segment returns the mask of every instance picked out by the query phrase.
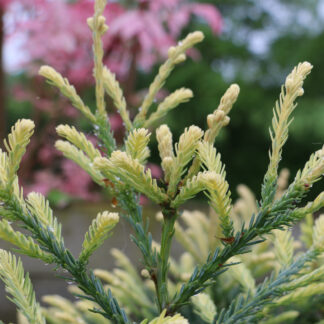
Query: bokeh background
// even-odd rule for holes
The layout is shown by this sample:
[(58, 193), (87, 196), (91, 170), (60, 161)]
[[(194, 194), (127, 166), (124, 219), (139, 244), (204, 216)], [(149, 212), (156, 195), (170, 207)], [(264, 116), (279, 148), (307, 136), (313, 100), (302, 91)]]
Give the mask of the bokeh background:
[[(269, 132), (274, 104), (286, 75), (299, 62), (307, 60), (315, 66), (305, 85), (305, 94), (299, 101), (291, 128), (290, 137), (285, 147), (282, 164), (294, 175), (311, 153), (322, 146), (324, 129), (324, 0), (227, 0), (211, 1), (167, 0), (110, 0), (105, 13), (110, 29), (104, 38), (105, 62), (116, 74), (124, 89), (132, 114), (136, 113), (140, 103), (161, 62), (166, 58), (167, 49), (190, 31), (202, 30), (206, 37), (205, 41), (189, 54), (189, 60), (177, 67), (159, 95), (161, 99), (170, 92), (182, 86), (192, 88), (195, 97), (172, 112), (165, 121), (173, 131), (175, 140), (192, 123), (206, 129), (206, 115), (216, 109), (222, 95), (231, 83), (238, 83), (241, 88), (240, 96), (230, 115), (231, 121), (216, 140), (216, 145), (226, 165), (227, 176), (235, 199), (235, 187), (242, 182), (247, 185), (255, 192), (259, 192), (260, 184), (268, 163)], [(91, 35), (85, 19), (93, 14), (93, 0), (0, 0), (0, 138), (4, 137), (18, 118), (32, 118), (36, 124), (36, 133), (24, 158), (20, 173), (25, 192), (38, 191), (46, 195), (60, 216), (73, 249), (77, 252), (86, 228), (96, 211), (110, 206), (109, 198), (103, 196), (87, 175), (72, 162), (65, 160), (54, 148), (56, 126), (61, 123), (73, 124), (87, 133), (91, 140), (92, 134), (91, 127), (70, 104), (36, 74), (41, 64), (48, 64), (54, 67), (71, 81), (89, 106), (95, 106), (93, 86), (91, 49)], [(26, 268), (30, 270), (36, 281), (36, 291), (40, 285), (40, 293), (64, 293), (64, 284), (60, 286), (50, 273), (39, 264), (27, 261)], [(107, 101), (109, 117), (118, 142), (123, 138), (123, 125), (111, 102)], [(13, 318), (12, 307), (4, 301), (3, 290), (0, 290), (0, 319)], [(158, 177), (160, 173), (159, 160), (153, 137), (152, 145), (151, 168), (154, 175)], [(93, 262), (93, 266), (106, 265), (110, 255), (104, 247)], [(129, 249), (135, 259), (131, 244), (126, 242), (129, 230), (122, 226), (119, 247)], [(324, 189), (316, 185), (314, 195)]]

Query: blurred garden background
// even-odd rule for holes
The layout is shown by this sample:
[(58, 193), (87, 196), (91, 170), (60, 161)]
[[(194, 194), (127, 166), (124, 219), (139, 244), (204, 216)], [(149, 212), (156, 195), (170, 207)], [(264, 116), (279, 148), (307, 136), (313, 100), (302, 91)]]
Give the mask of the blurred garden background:
[[(324, 124), (324, 0), (214, 0), (207, 1), (171, 0), (111, 0), (107, 6), (106, 17), (110, 28), (104, 40), (105, 63), (115, 74), (122, 85), (129, 104), (129, 108), (134, 115), (160, 64), (167, 57), (167, 49), (190, 31), (199, 30), (204, 32), (206, 39), (197, 49), (189, 53), (190, 59), (176, 68), (160, 95), (161, 100), (170, 92), (183, 86), (193, 89), (194, 98), (173, 111), (165, 121), (172, 129), (175, 139), (192, 123), (206, 129), (206, 116), (217, 108), (220, 98), (231, 83), (238, 83), (241, 89), (240, 96), (230, 115), (231, 121), (216, 140), (216, 145), (226, 166), (227, 176), (235, 199), (235, 187), (242, 182), (247, 185), (255, 192), (260, 192), (260, 185), (268, 163), (269, 132), (274, 104), (279, 95), (280, 87), (289, 71), (299, 62), (307, 60), (315, 66), (305, 85), (305, 94), (299, 101), (281, 166), (289, 169), (293, 176), (311, 153), (323, 146)], [(84, 118), (36, 73), (42, 64), (51, 65), (70, 80), (90, 108), (95, 106), (92, 72), (91, 35), (85, 19), (93, 14), (93, 0), (0, 0), (0, 50), (1, 54), (0, 79), (0, 138), (4, 137), (18, 118), (32, 118), (36, 124), (36, 131), (23, 162), (20, 174), (26, 192), (37, 191), (45, 194), (57, 209), (79, 204), (83, 207), (90, 204), (107, 203), (109, 198), (102, 196), (87, 174), (72, 162), (63, 158), (53, 146), (57, 138), (55, 127), (62, 123), (71, 124), (86, 132), (91, 140), (93, 130)], [(112, 102), (108, 102), (108, 113), (117, 141), (122, 138), (124, 131), (121, 119), (114, 109)], [(158, 177), (160, 173), (158, 152), (153, 149), (150, 164), (153, 174)], [(74, 229), (81, 238), (86, 229)], [(320, 188), (315, 188), (313, 195), (320, 193)], [(70, 219), (70, 231), (74, 227)]]

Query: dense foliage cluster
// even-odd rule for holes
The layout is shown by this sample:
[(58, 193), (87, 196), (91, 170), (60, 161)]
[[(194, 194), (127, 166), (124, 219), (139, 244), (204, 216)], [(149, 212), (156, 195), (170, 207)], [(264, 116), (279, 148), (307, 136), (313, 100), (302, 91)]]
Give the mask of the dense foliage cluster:
[[(12, 77), (17, 81), (11, 88), (11, 97), (17, 102), (5, 112), (0, 108), (0, 124), (4, 134), (9, 121), (15, 120), (15, 110), (20, 106), (22, 110), (17, 113), (20, 118), (22, 113), (35, 121), (37, 128), (29, 149), (24, 158), (23, 171), (20, 176), (26, 192), (38, 191), (50, 198), (58, 196), (57, 200), (75, 197), (88, 200), (100, 200), (100, 194), (88, 175), (69, 161), (63, 159), (54, 148), (55, 125), (66, 119), (76, 125), (80, 120), (80, 115), (63, 96), (59, 96), (49, 88), (37, 74), (39, 67), (44, 64), (49, 65), (57, 70), (69, 80), (82, 95), (93, 102), (93, 97), (89, 90), (93, 85), (92, 71), (93, 63), (91, 52), (91, 32), (85, 23), (93, 11), (93, 0), (84, 0), (70, 1), (64, 0), (54, 1), (42, 0), (32, 1), (10, 0), (0, 2), (2, 9), (0, 17), (4, 22), (4, 47), (14, 47), (16, 64), (12, 64), (15, 72), (19, 71), (20, 77)], [(123, 82), (124, 94), (128, 101), (129, 107), (138, 105), (137, 81), (139, 72), (147, 73), (158, 63), (166, 59), (168, 48), (176, 43), (181, 33), (194, 19), (198, 19), (209, 26), (214, 35), (219, 35), (222, 25), (222, 20), (216, 6), (204, 3), (198, 3), (186, 0), (158, 0), (154, 1), (116, 1), (108, 3), (103, 13), (109, 24), (109, 35), (103, 35), (103, 63)], [(122, 136), (124, 129), (120, 116), (110, 109), (109, 119), (111, 126), (118, 138)], [(70, 169), (78, 169), (78, 177), (70, 176)], [(189, 54), (197, 59), (200, 53), (196, 50)], [(82, 117), (80, 122), (89, 125)], [(0, 102), (5, 100), (0, 95)], [(31, 114), (27, 112), (31, 106)], [(88, 134), (88, 140), (93, 138)]]
[[(168, 51), (168, 59), (160, 68), (134, 118), (130, 116), (122, 90), (114, 75), (103, 63), (102, 37), (108, 29), (103, 14), (106, 4), (105, 0), (96, 0), (94, 16), (87, 20), (93, 39), (96, 110), (86, 105), (70, 82), (52, 67), (44, 66), (38, 72), (62, 92), (93, 126), (100, 150), (74, 127), (63, 125), (57, 126), (57, 132), (64, 139), (56, 141), (56, 148), (86, 171), (94, 181), (112, 196), (121, 212), (102, 211), (92, 222), (85, 236), (79, 256), (75, 257), (65, 245), (60, 223), (53, 213), (47, 200), (40, 194), (32, 192), (25, 197), (18, 181), (17, 171), (35, 127), (31, 120), (23, 119), (17, 121), (4, 144), (6, 151), (0, 151), (0, 237), (16, 246), (18, 252), (54, 265), (56, 270), (64, 273), (63, 277), (74, 284), (70, 290), (80, 299), (75, 304), (57, 296), (46, 296), (43, 300), (51, 306), (43, 310), (36, 300), (29, 276), (24, 274), (22, 263), (8, 251), (0, 251), (0, 278), (4, 281), (8, 293), (27, 323), (131, 323), (138, 320), (142, 324), (204, 322), (217, 324), (226, 323), (278, 323), (293, 319), (315, 321), (321, 319), (317, 313), (306, 311), (310, 297), (324, 297), (324, 268), (323, 264), (324, 242), (324, 216), (320, 216), (313, 225), (312, 215), (324, 206), (324, 192), (314, 200), (304, 203), (313, 184), (322, 179), (324, 172), (324, 147), (313, 153), (302, 169), (298, 171), (292, 183), (287, 186), (287, 171), (279, 172), (279, 164), (297, 98), (304, 94), (303, 85), (313, 66), (307, 62), (298, 64), (287, 77), (275, 106), (270, 134), (271, 144), (269, 163), (261, 188), (261, 200), (257, 203), (248, 188), (241, 187), (241, 199), (233, 205), (224, 165), (214, 145), (215, 138), (230, 121), (229, 114), (239, 94), (239, 86), (233, 83), (224, 94), (217, 108), (207, 116), (208, 129), (204, 131), (195, 125), (186, 128), (174, 146), (171, 129), (164, 124), (155, 129), (163, 176), (158, 182), (146, 167), (150, 152), (148, 146), (152, 128), (171, 110), (192, 97), (192, 91), (184, 88), (178, 89), (158, 104), (155, 110), (151, 109), (157, 94), (175, 67), (186, 60), (186, 52), (205, 37), (201, 32), (191, 33)], [(119, 267), (112, 272), (88, 269), (88, 260), (98, 247), (102, 245), (119, 221), (121, 215), (133, 228), (131, 239), (142, 253), (142, 267), (141, 276), (121, 251), (111, 250)], [(140, 193), (159, 205), (161, 212), (157, 217), (162, 224), (160, 244), (156, 242), (150, 233), (148, 220), (144, 220), (139, 202)], [(122, 146), (118, 148), (107, 117), (105, 93), (111, 97), (125, 125), (127, 132)], [(201, 192), (206, 195), (210, 206), (210, 214), (183, 211), (181, 205)], [(305, 249), (296, 243), (289, 229), (306, 216), (306, 221), (302, 226), (302, 239)], [(177, 262), (170, 255), (173, 236), (181, 243), (186, 251)], [(322, 306), (314, 300), (320, 315)], [(12, 227), (13, 222), (25, 232)]]

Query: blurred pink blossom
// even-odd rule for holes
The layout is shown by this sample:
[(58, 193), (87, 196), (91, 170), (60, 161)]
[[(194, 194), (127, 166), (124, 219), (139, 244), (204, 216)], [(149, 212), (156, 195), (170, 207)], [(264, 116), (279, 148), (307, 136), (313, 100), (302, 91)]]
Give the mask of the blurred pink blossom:
[(162, 170), (160, 166), (156, 164), (152, 163), (148, 163), (146, 167), (146, 169), (149, 169), (151, 171), (152, 177), (158, 179), (162, 177)]
[(63, 171), (62, 178), (58, 187), (61, 191), (75, 197), (81, 198), (87, 200), (92, 200), (90, 201), (98, 200), (99, 196), (99, 193), (95, 193), (92, 191), (90, 189), (93, 184), (92, 180), (88, 174), (71, 160), (64, 159), (61, 166)]
[(40, 193), (44, 195), (47, 195), (51, 190), (59, 188), (61, 181), (61, 179), (47, 170), (39, 170), (34, 172), (33, 176), (32, 183), (25, 183), (24, 186), (24, 193), (27, 194), (33, 191), (36, 192)]
[[(196, 3), (186, 0), (137, 0), (130, 9), (117, 2), (108, 2), (105, 12), (106, 19), (110, 29), (104, 37), (105, 64), (109, 67), (121, 78), (125, 78), (134, 58), (137, 63), (137, 67), (146, 71), (159, 61), (166, 58), (168, 48), (176, 42), (183, 28), (188, 25), (192, 15), (205, 20), (215, 34), (221, 32), (222, 19), (215, 5)], [(28, 8), (29, 18), (18, 24), (15, 35), (24, 37), (23, 49), (27, 55), (24, 63), (32, 73), (36, 73), (40, 64), (45, 63), (53, 66), (76, 85), (81, 87), (92, 82), (92, 76), (91, 33), (86, 23), (86, 19), (93, 14), (93, 0), (80, 0), (71, 2), (64, 0), (51, 1), (47, 0), (36, 0), (30, 1), (10, 0), (13, 9), (15, 3), (23, 4)]]

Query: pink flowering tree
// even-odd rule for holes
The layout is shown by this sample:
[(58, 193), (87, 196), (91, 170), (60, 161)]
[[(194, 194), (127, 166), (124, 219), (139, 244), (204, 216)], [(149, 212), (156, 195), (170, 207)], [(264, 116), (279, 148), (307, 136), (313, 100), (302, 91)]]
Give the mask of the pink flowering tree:
[[(93, 192), (90, 178), (80, 169), (78, 179), (71, 178), (70, 165), (64, 163), (56, 151), (51, 148), (54, 137), (54, 127), (62, 117), (72, 119), (78, 118), (75, 112), (63, 98), (52, 99), (55, 95), (37, 76), (39, 65), (46, 64), (52, 66), (71, 81), (80, 93), (87, 90), (93, 83), (92, 71), (93, 65), (91, 46), (91, 33), (84, 21), (93, 14), (93, 0), (68, 1), (62, 0), (7, 0), (2, 2), (2, 10), (12, 16), (23, 13), (24, 20), (14, 21), (15, 27), (7, 39), (8, 43), (18, 38), (22, 39), (21, 51), (25, 54), (18, 66), (30, 77), (28, 88), (24, 83), (23, 87), (17, 86), (14, 94), (17, 99), (31, 101), (35, 109), (33, 118), (36, 122), (41, 120), (44, 113), (50, 114), (50, 125), (40, 127), (41, 133), (35, 137), (21, 173), (31, 175), (26, 180), (27, 191), (34, 190), (47, 194), (53, 187), (70, 195), (89, 199), (89, 193)], [(222, 25), (221, 17), (216, 7), (209, 4), (197, 3), (187, 0), (134, 0), (108, 2), (105, 13), (109, 30), (104, 39), (104, 63), (112, 70), (123, 85), (125, 95), (132, 104), (136, 105), (135, 86), (138, 71), (147, 72), (157, 63), (166, 58), (168, 48), (176, 43), (182, 30), (187, 26), (194, 15), (208, 24), (215, 35), (220, 33)], [(122, 123), (119, 115), (111, 112), (109, 119), (117, 137), (123, 135)], [(198, 52), (191, 52), (192, 57), (198, 57)], [(36, 162), (39, 168), (31, 173)], [(94, 193), (91, 197), (98, 198)]]

